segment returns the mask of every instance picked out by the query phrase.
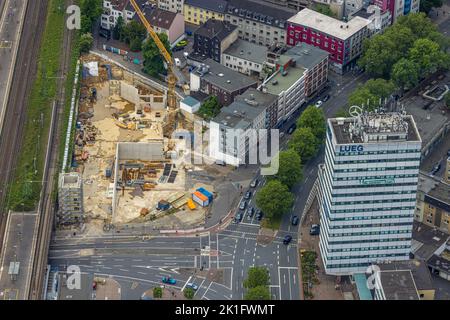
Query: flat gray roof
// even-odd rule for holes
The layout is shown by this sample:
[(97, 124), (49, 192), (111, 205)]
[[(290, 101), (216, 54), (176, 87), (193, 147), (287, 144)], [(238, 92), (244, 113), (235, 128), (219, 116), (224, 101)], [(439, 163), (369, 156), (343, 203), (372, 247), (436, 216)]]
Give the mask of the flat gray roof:
[(416, 258), (421, 259), (426, 261), (449, 239), (449, 235), (439, 230), (426, 225), (415, 220), (413, 224), (412, 237), (412, 252)]
[(300, 66), (293, 67), (291, 66), (286, 69), (287, 73), (284, 77), (280, 69), (270, 80), (265, 83), (265, 87), (267, 88), (267, 92), (278, 96), (282, 92), (287, 90), (297, 81), (302, 77), (306, 70)]
[(422, 173), (420, 173), (418, 183), (418, 191), (423, 193), (441, 202), (442, 202), (442, 206), (446, 205), (449, 207), (441, 208), (450, 212), (450, 185), (446, 183), (435, 177), (430, 176)]
[(415, 259), (413, 260), (398, 261), (394, 261), (387, 263), (377, 264), (382, 271), (389, 271), (410, 270), (413, 276), (416, 286), (418, 290), (426, 290), (433, 289), (433, 284), (432, 280), (431, 275), (427, 267), (426, 261), (422, 260)]
[(450, 274), (450, 250), (445, 249), (440, 255), (434, 255), (428, 260), (428, 264), (432, 267), (448, 274)]
[(419, 300), (419, 298), (414, 279), (410, 270), (403, 270), (399, 271), (380, 271), (380, 278), (382, 286), (386, 299), (387, 300)]
[(234, 92), (239, 90), (245, 88), (249, 87), (253, 85), (257, 86), (257, 81), (249, 77), (237, 72), (230, 69), (222, 65), (211, 59), (207, 59), (204, 62), (205, 66), (209, 66), (209, 71), (201, 75), (198, 73), (199, 67), (194, 70), (200, 77), (217, 86), (229, 92)]
[[(380, 143), (380, 141), (374, 140), (365, 142), (363, 139), (363, 134), (376, 135), (389, 135), (393, 138), (384, 141), (388, 142), (401, 141), (421, 141), (420, 136), (416, 127), (413, 117), (409, 115), (401, 116), (397, 113), (378, 114), (372, 113), (365, 117), (359, 122), (357, 117), (345, 118), (332, 118), (327, 120), (332, 129), (335, 138), (338, 144), (365, 143)], [(350, 134), (351, 128), (356, 124), (361, 124), (359, 134), (356, 134), (354, 130), (352, 135)], [(402, 137), (406, 135), (406, 139)]]
[(296, 64), (301, 66), (307, 69), (311, 69), (318, 64), (328, 57), (329, 53), (317, 47), (304, 43), (298, 43), (297, 45), (289, 49), (284, 55), (291, 56), (296, 62)]
[(243, 59), (260, 64), (264, 63), (266, 59), (268, 50), (266, 46), (259, 45), (243, 40), (239, 39), (233, 43), (229, 48), (224, 51), (224, 54), (230, 55), (236, 57)]

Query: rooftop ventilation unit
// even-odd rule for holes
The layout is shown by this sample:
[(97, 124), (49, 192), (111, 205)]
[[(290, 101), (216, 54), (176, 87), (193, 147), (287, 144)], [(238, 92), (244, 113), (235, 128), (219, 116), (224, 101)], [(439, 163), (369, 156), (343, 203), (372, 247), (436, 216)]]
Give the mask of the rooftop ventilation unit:
[(225, 81), (229, 84), (231, 83), (231, 80), (229, 80)]

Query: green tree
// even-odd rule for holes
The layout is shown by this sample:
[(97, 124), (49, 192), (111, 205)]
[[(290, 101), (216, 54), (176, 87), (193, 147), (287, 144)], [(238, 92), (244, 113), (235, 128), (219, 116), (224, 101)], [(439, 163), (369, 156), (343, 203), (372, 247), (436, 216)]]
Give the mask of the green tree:
[(412, 30), (406, 25), (399, 24), (397, 23), (392, 26), (386, 30), (384, 34), (391, 42), (395, 44), (395, 57), (406, 55), (409, 49), (412, 45), (416, 39), (416, 35), (414, 35)]
[[(160, 53), (158, 48), (153, 40), (154, 39), (149, 38), (143, 45), (143, 55), (144, 59), (143, 64), (144, 64), (143, 71), (148, 74), (152, 76), (157, 77), (161, 74), (165, 74), (166, 72), (164, 65), (164, 58)], [(171, 54), (170, 45), (167, 35), (164, 33), (159, 33), (158, 36), (164, 45), (167, 51)]]
[(184, 292), (184, 296), (188, 299), (190, 300), (193, 299), (194, 295), (195, 295), (195, 291), (191, 288), (185, 288), (183, 292)]
[(416, 63), (405, 58), (402, 58), (393, 66), (391, 78), (398, 88), (403, 92), (408, 89), (412, 88), (418, 84), (419, 80), (419, 69)]
[(304, 111), (297, 121), (297, 127), (306, 127), (310, 128), (312, 133), (313, 133), (317, 140), (317, 145), (321, 144), (325, 136), (326, 128), (326, 123), (325, 116), (322, 109), (318, 108), (314, 106), (308, 106)]
[(436, 25), (423, 13), (411, 13), (407, 15), (399, 17), (397, 20), (396, 25), (404, 26), (410, 29), (416, 40), (420, 38), (427, 38), (433, 33), (438, 31)]
[(127, 24), (124, 28), (122, 34), (123, 41), (130, 45), (130, 50), (133, 51), (140, 51), (142, 48), (142, 44), (145, 39), (147, 35), (147, 32), (145, 28), (140, 22), (133, 20)]
[(287, 149), (289, 150), (279, 152), (279, 165), (278, 172), (272, 176), (268, 176), (269, 180), (274, 179), (278, 180), (285, 185), (290, 189), (298, 182), (303, 179), (302, 164), (300, 156), (296, 151), (292, 149)]
[(449, 56), (446, 52), (441, 51), (439, 45), (435, 42), (431, 40), (427, 39), (419, 39), (414, 42), (414, 46), (410, 48), (409, 53), (409, 60), (417, 64), (420, 74), (427, 76), (435, 72), (440, 68), (447, 68), (449, 64)]
[(250, 267), (248, 271), (248, 274), (247, 279), (244, 280), (243, 285), (246, 289), (254, 288), (258, 286), (268, 286), (270, 277), (269, 276), (269, 272), (267, 268), (263, 267), (256, 266), (254, 267)]
[(322, 14), (332, 17), (336, 17), (336, 15), (331, 9), (329, 5), (318, 3), (317, 3), (313, 5), (313, 10)]
[(374, 77), (379, 77), (388, 78), (392, 67), (399, 58), (399, 52), (395, 43), (385, 34), (378, 34), (369, 39), (365, 39), (363, 43), (363, 51), (361, 57), (358, 61), (358, 65), (364, 68), (367, 73)]
[(291, 208), (293, 204), (294, 200), (292, 193), (290, 193), (288, 187), (277, 180), (270, 180), (259, 191), (256, 196), (256, 203), (258, 207), (262, 210), (268, 219), (277, 218), (281, 217), (283, 214), (288, 212)]
[(219, 114), (222, 106), (220, 105), (217, 97), (215, 96), (210, 96), (202, 103), (197, 113), (201, 117), (206, 120), (209, 120), (213, 118)]
[(81, 34), (91, 32), (94, 22), (99, 18), (103, 11), (103, 0), (81, 0), (80, 7), (81, 15)]
[(270, 290), (268, 286), (257, 286), (248, 290), (244, 297), (244, 300), (271, 300)]
[(81, 35), (79, 40), (80, 52), (83, 53), (87, 53), (92, 48), (93, 42), (93, 37), (91, 33), (86, 33)]
[(380, 106), (380, 102), (383, 103), (385, 99), (389, 97), (393, 93), (395, 89), (395, 85), (391, 81), (387, 81), (383, 79), (379, 78), (380, 79), (372, 79), (368, 80), (365, 84), (360, 86), (349, 95), (348, 102), (350, 106), (355, 105), (364, 106), (366, 110), (373, 111), (376, 107)]
[(317, 142), (316, 138), (309, 127), (302, 127), (296, 129), (293, 134), (288, 144), (288, 147), (293, 149), (299, 154), (301, 159), (304, 163), (316, 154), (319, 146)]
[(162, 294), (163, 294), (162, 288), (158, 287), (154, 287), (156, 288), (153, 288), (153, 298), (162, 298)]
[(125, 25), (124, 20), (122, 16), (119, 16), (115, 25), (113, 29), (112, 35), (113, 39), (118, 40), (123, 40), (124, 35)]

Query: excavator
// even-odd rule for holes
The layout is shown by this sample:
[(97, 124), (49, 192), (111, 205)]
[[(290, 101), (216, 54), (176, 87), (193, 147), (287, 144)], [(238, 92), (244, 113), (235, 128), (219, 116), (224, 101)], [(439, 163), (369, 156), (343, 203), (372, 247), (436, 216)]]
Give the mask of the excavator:
[(148, 21), (139, 6), (135, 0), (130, 0), (130, 2), (137, 14), (143, 24), (151, 37), (157, 46), (161, 54), (165, 60), (167, 65), (167, 81), (168, 87), (167, 94), (168, 120), (164, 132), (166, 136), (170, 137), (176, 125), (175, 123), (178, 116), (177, 100), (175, 88), (178, 80), (173, 70), (174, 66), (171, 55), (167, 50), (150, 23)]

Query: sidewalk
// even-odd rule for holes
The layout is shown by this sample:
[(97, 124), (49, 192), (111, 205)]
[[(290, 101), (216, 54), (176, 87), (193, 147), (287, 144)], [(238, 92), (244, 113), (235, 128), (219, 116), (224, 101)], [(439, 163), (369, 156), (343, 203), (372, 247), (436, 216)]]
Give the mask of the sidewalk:
[(441, 8), (434, 8), (429, 12), (428, 17), (435, 23), (439, 25), (440, 24), (446, 20), (450, 18), (450, 1), (446, 0), (448, 1), (443, 1), (443, 4)]
[(318, 267), (316, 275), (318, 279), (319, 284), (314, 284), (311, 290), (313, 294), (313, 300), (344, 300), (344, 297), (341, 291), (335, 289), (336, 277), (325, 274), (319, 248), (319, 236), (311, 236), (309, 232), (311, 224), (319, 224), (318, 202), (315, 200), (310, 209), (306, 214), (300, 229), (301, 235), (300, 250), (304, 249), (314, 251), (317, 253), (316, 263)]

